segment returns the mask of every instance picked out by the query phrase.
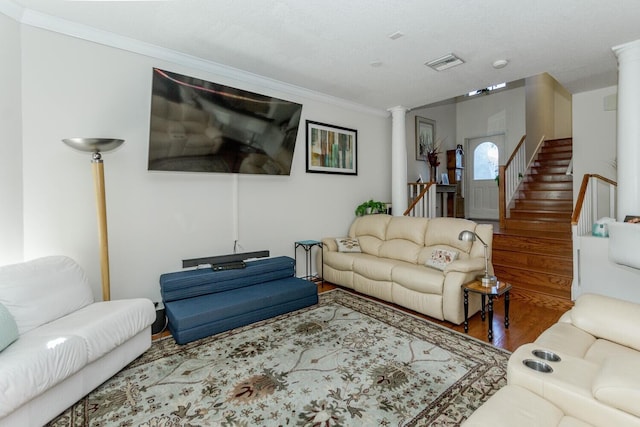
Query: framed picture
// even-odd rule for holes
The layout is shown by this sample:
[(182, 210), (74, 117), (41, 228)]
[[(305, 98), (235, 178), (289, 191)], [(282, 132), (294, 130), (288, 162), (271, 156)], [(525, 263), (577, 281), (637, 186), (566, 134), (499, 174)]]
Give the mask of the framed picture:
[(416, 116), (415, 134), (416, 142), (415, 140), (416, 160), (425, 160), (428, 148), (433, 147), (435, 140), (435, 121), (427, 118)]
[(331, 173), (338, 174), (357, 175), (357, 130), (306, 120), (306, 172), (319, 173)]
[(625, 215), (624, 222), (627, 223), (640, 223), (640, 216), (636, 215), (627, 215), (626, 217)]

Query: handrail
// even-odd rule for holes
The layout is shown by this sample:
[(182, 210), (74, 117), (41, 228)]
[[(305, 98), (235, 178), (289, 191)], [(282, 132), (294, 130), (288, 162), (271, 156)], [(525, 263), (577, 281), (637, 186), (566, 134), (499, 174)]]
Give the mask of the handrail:
[(507, 161), (504, 165), (499, 166), (498, 176), (499, 198), (499, 221), (501, 227), (505, 227), (508, 209), (507, 208), (515, 194), (521, 178), (526, 170), (525, 166), (526, 152), (526, 148), (525, 143), (527, 135), (523, 135), (519, 142)]
[[(609, 212), (607, 216), (615, 217), (615, 202), (617, 182), (597, 174), (584, 174), (571, 220), (571, 225), (579, 227), (577, 231), (583, 234), (591, 231), (591, 227), (595, 221), (594, 216), (597, 216), (597, 208), (594, 212), (594, 205), (597, 206), (598, 194), (595, 184), (599, 181), (609, 185), (610, 200)], [(587, 223), (586, 216), (581, 215), (584, 209), (590, 216), (590, 223)], [(591, 198), (587, 200), (586, 196), (590, 192)]]
[(436, 182), (429, 182), (427, 183), (408, 183), (409, 195), (413, 200), (403, 214), (405, 216), (419, 216), (434, 217), (436, 208)]

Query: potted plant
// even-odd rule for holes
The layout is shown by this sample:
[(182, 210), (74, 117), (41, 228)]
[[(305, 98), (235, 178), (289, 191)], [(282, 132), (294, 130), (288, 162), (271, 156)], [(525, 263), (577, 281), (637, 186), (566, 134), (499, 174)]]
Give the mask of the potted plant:
[(355, 216), (361, 216), (369, 214), (381, 213), (385, 213), (387, 209), (386, 203), (378, 201), (374, 201), (373, 199), (364, 202), (357, 207), (355, 211)]

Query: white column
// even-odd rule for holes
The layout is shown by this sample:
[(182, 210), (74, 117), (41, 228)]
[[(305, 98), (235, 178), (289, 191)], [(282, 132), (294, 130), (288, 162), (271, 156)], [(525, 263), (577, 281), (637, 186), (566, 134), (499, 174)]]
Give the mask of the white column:
[(392, 215), (401, 217), (408, 206), (407, 185), (407, 160), (406, 137), (406, 116), (407, 108), (401, 106), (397, 106), (389, 109), (392, 115), (392, 199)]
[(639, 40), (612, 48), (618, 59), (618, 90), (617, 125), (617, 220), (622, 221), (626, 215), (635, 215), (640, 214), (640, 174), (637, 167), (640, 163), (640, 105), (640, 40)]

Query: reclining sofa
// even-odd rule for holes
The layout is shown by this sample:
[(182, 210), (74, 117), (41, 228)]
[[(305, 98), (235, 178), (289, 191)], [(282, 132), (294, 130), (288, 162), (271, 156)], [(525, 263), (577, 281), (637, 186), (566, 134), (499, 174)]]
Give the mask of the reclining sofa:
[(507, 369), (507, 385), (481, 406), (463, 425), (467, 427), (476, 426), (559, 426), (640, 427), (640, 333), (637, 328), (640, 323), (640, 304), (594, 294), (583, 294), (576, 301), (575, 305), (532, 343), (522, 345), (510, 357)]
[(63, 256), (51, 256), (21, 263), (0, 267), (0, 427), (41, 426), (62, 412), (119, 371), (151, 346), (151, 325), (156, 318), (153, 302), (144, 298), (95, 302), (85, 273), (74, 260)]
[[(323, 264), (323, 280), (411, 309), (437, 319), (459, 324), (464, 321), (463, 295), (462, 285), (485, 273), (484, 247), (478, 239), (472, 242), (459, 240), (460, 232), (467, 230), (474, 232), (488, 245), (487, 252), (490, 258), (493, 233), (493, 226), (489, 224), (478, 224), (470, 220), (455, 218), (396, 217), (384, 214), (376, 214), (357, 217), (351, 225), (347, 237), (322, 238), (323, 248), (322, 257), (318, 254), (317, 265)], [(469, 295), (469, 316), (477, 312), (481, 304), (479, 295)], [(489, 272), (493, 274), (493, 268), (489, 260)]]

